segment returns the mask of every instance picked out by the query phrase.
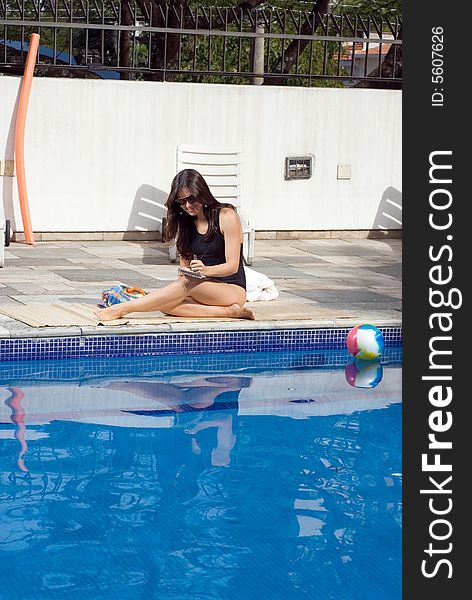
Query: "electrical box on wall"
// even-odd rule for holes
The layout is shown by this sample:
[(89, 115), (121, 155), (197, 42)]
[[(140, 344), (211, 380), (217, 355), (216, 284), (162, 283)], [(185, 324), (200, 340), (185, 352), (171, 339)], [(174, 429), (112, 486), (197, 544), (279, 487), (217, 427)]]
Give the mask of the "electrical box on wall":
[(337, 167), (337, 179), (351, 179), (351, 165), (349, 164), (338, 164)]
[(287, 180), (306, 179), (311, 178), (313, 170), (313, 156), (294, 156), (292, 157), (286, 157), (285, 162), (285, 179)]
[(2, 160), (4, 161), (0, 161), (0, 176), (10, 177), (14, 177), (15, 173), (15, 165), (14, 160)]

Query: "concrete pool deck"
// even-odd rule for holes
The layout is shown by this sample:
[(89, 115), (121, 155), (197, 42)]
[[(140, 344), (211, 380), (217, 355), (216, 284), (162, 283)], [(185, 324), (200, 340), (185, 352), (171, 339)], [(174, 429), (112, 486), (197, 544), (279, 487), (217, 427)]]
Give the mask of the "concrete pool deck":
[(139, 317), (123, 325), (101, 325), (87, 317), (82, 324), (56, 326), (52, 323), (34, 326), (17, 316), (44, 305), (45, 313), (77, 306), (90, 316), (104, 289), (118, 283), (141, 287), (148, 291), (162, 287), (176, 277), (177, 265), (170, 263), (167, 248), (159, 241), (44, 241), (32, 246), (21, 243), (13, 243), (5, 249), (5, 265), (0, 270), (0, 312), (0, 338), (25, 338), (103, 335), (112, 333), (117, 335), (142, 333), (212, 331), (353, 326), (361, 323), (397, 327), (401, 326), (402, 244), (401, 239), (345, 239), (257, 240), (255, 247), (255, 259), (250, 268), (266, 275), (273, 280), (280, 293), (278, 299), (267, 302), (247, 303), (256, 313), (256, 320), (190, 320), (165, 317), (158, 312), (144, 322)]

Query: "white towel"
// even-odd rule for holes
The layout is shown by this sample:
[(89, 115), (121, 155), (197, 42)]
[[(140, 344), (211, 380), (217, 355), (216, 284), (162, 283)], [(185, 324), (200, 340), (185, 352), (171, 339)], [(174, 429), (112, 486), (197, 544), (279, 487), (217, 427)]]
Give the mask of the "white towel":
[(263, 301), (269, 301), (279, 297), (279, 291), (272, 280), (264, 274), (256, 271), (245, 266), (244, 269), (246, 277), (246, 287), (247, 293), (246, 298), (248, 302)]

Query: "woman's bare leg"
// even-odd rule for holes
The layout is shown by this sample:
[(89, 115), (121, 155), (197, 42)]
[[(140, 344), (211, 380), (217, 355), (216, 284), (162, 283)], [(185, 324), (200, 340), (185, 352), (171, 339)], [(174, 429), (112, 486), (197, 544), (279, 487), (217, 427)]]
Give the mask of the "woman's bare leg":
[(204, 282), (190, 290), (189, 297), (185, 298), (180, 304), (171, 306), (165, 306), (161, 308), (162, 311), (173, 316), (178, 316), (199, 318), (204, 317), (227, 318), (240, 318), (254, 320), (256, 316), (252, 310), (244, 308), (244, 304), (246, 299), (246, 291), (241, 287), (236, 285), (211, 281), (209, 282)]
[(246, 291), (240, 286), (233, 284), (224, 283), (215, 281), (205, 281), (189, 290), (189, 297), (201, 304), (209, 306), (230, 306), (237, 303), (242, 309), (246, 300)]
[(246, 299), (246, 290), (240, 286), (233, 284), (222, 283), (213, 281), (203, 283), (199, 286), (193, 288), (189, 293), (190, 298), (198, 303), (195, 307), (194, 313), (187, 316), (198, 316), (196, 311), (200, 311), (198, 305), (212, 307), (214, 314), (201, 314), (201, 316), (222, 316), (215, 310), (219, 307), (225, 307), (229, 309), (229, 314), (225, 315), (234, 318), (239, 318), (255, 320), (255, 313), (251, 310), (244, 307)]
[(174, 316), (195, 317), (210, 317), (255, 319), (254, 311), (244, 308), (246, 293), (244, 289), (236, 285), (217, 282), (192, 280), (186, 277), (180, 277), (177, 281), (172, 283), (141, 298), (102, 309), (94, 311), (95, 315), (102, 321), (118, 319), (133, 312), (161, 311)]
[(198, 280), (191, 280), (185, 277), (180, 277), (175, 281), (163, 288), (152, 292), (140, 298), (108, 307), (103, 309), (93, 310), (99, 320), (104, 321), (119, 319), (132, 312), (151, 312), (159, 310), (164, 306), (180, 304), (188, 295), (191, 289), (199, 284)]
[(185, 299), (181, 304), (171, 307), (162, 307), (161, 311), (168, 315), (182, 317), (205, 318), (211, 317), (218, 318), (243, 318), (253, 320), (255, 317), (253, 311), (241, 307), (236, 303), (229, 306), (210, 306), (199, 303), (190, 299)]

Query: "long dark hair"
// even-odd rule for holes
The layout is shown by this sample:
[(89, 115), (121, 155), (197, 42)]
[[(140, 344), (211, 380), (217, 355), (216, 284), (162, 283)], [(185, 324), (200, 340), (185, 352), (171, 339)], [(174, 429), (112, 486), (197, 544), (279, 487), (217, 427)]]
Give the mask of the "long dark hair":
[(210, 241), (218, 230), (219, 218), (219, 211), (226, 206), (235, 210), (234, 205), (227, 203), (220, 203), (212, 194), (202, 175), (194, 169), (185, 169), (176, 174), (171, 185), (171, 190), (165, 204), (168, 211), (165, 231), (163, 233), (163, 240), (167, 242), (176, 239), (177, 250), (184, 259), (191, 260), (193, 256), (191, 248), (191, 236), (194, 226), (194, 218), (184, 211), (180, 205), (175, 202), (179, 191), (183, 188), (187, 189), (191, 195), (198, 199), (203, 205), (204, 215), (208, 222), (208, 230), (204, 237), (205, 241)]

